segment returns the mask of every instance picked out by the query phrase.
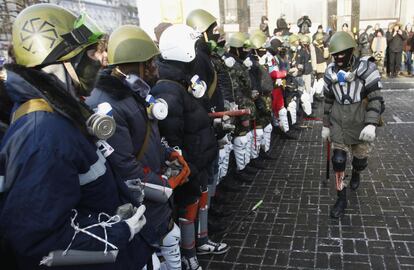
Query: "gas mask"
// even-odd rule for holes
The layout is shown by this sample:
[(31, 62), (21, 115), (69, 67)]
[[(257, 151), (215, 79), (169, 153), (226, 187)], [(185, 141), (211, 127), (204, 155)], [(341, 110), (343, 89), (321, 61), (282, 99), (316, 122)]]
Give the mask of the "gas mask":
[(247, 57), (243, 62), (243, 63), (247, 68), (251, 68), (253, 65), (253, 63), (249, 57)]
[(126, 77), (124, 80), (126, 84), (134, 93), (138, 95), (146, 101), (147, 110), (147, 114), (150, 119), (164, 120), (168, 114), (168, 105), (165, 100), (161, 99), (156, 99), (151, 95), (149, 94), (150, 90), (150, 86), (143, 80), (138, 76), (134, 74), (130, 74), (126, 75), (122, 73), (119, 69), (116, 70)]
[(145, 100), (146, 100), (147, 104), (147, 112), (148, 116), (150, 119), (163, 120), (168, 116), (168, 105), (166, 101), (164, 99), (160, 98), (156, 99), (152, 95), (148, 94)]
[(332, 75), (332, 80), (335, 84), (337, 82), (342, 86), (343, 86), (348, 82), (353, 82), (351, 81), (355, 80), (355, 73), (351, 72), (347, 72), (343, 70), (339, 70), (336, 74), (334, 72)]
[(105, 140), (111, 137), (115, 133), (116, 125), (115, 121), (112, 115), (112, 108), (110, 104), (106, 102), (100, 104), (94, 109), (94, 113), (87, 119), (86, 124), (87, 129), (89, 134), (92, 135), (101, 140)]
[(78, 94), (82, 96), (89, 96), (94, 87), (96, 80), (97, 75), (101, 67), (100, 61), (92, 59), (88, 56), (86, 52), (81, 58), (79, 63), (75, 64), (74, 63), (75, 71), (79, 79), (79, 85)]
[(232, 57), (228, 57), (224, 56), (223, 55), (222, 60), (224, 60), (226, 66), (230, 68), (232, 68), (236, 62), (234, 58)]
[(191, 79), (191, 85), (189, 88), (193, 96), (198, 99), (204, 96), (205, 93), (207, 89), (207, 87), (206, 83), (202, 80), (200, 79), (198, 75), (194, 75)]

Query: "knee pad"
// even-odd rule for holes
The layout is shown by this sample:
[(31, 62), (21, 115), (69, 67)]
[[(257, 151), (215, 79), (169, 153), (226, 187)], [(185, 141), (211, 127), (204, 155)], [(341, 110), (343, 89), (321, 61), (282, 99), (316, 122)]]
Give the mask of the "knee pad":
[(354, 170), (360, 172), (364, 170), (368, 165), (368, 158), (359, 159), (359, 158), (354, 157), (352, 161), (352, 166)]
[(341, 172), (345, 171), (347, 158), (347, 152), (343, 150), (338, 149), (334, 149), (333, 152), (332, 162), (333, 164), (333, 168), (335, 172)]
[(264, 129), (264, 133), (271, 133), (273, 128), (271, 124), (268, 124)]

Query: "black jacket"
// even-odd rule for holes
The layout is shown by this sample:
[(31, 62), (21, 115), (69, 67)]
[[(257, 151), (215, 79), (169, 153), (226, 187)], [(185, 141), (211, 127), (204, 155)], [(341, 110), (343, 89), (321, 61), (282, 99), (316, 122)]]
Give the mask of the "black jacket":
[(178, 146), (182, 151), (185, 158), (191, 169), (190, 182), (198, 182), (197, 174), (207, 169), (216, 157), (218, 152), (218, 147), (212, 126), (212, 122), (206, 110), (197, 99), (192, 96), (187, 90), (189, 83), (189, 76), (184, 69), (185, 64), (171, 61), (159, 61), (158, 66), (160, 75), (160, 79), (151, 91), (155, 97), (162, 98), (168, 103), (169, 113), (166, 119), (159, 121), (160, 134), (167, 140), (169, 146), (173, 147)]
[[(106, 141), (116, 150), (109, 157), (112, 166), (123, 181), (140, 178), (141, 181), (160, 185), (169, 185), (161, 179), (161, 169), (167, 159), (168, 160), (171, 150), (164, 147), (161, 141), (156, 121), (149, 120), (147, 116), (145, 100), (135, 94), (119, 79), (110, 75), (111, 70), (108, 69), (100, 73), (95, 89), (91, 92), (91, 96), (87, 98), (86, 102), (91, 108), (95, 108), (99, 103), (108, 102), (113, 107), (113, 116), (116, 121), (117, 127), (114, 135)], [(142, 229), (141, 234), (149, 240), (152, 244), (156, 244), (167, 231), (169, 221), (171, 217), (171, 209), (169, 203), (163, 203), (153, 202), (146, 199), (143, 201), (147, 208), (145, 215), (147, 219), (147, 225)], [(147, 122), (149, 121), (151, 132), (145, 151), (141, 159), (137, 161), (136, 157), (143, 146), (146, 134)]]
[(401, 35), (397, 33), (394, 37), (393, 34), (395, 32), (387, 32), (386, 35), (388, 46), (389, 52), (402, 52), (403, 50), (403, 46), (404, 40), (408, 39), (407, 38), (407, 34), (406, 32), (402, 30), (402, 35)]

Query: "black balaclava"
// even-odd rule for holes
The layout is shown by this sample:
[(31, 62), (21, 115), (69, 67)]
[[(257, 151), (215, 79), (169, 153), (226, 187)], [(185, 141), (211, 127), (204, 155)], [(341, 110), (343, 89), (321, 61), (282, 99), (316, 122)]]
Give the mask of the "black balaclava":
[(249, 53), (245, 51), (242, 47), (240, 48), (230, 47), (230, 48), (229, 52), (241, 60), (247, 59), (246, 58), (248, 54)]
[[(335, 60), (335, 65), (336, 69), (341, 70), (345, 70), (345, 71), (350, 69), (352, 65), (353, 55), (353, 48), (351, 48), (346, 50), (333, 55), (333, 56)], [(341, 55), (344, 54), (345, 56), (341, 58), (338, 56)], [(343, 63), (343, 65), (340, 65), (340, 63)]]

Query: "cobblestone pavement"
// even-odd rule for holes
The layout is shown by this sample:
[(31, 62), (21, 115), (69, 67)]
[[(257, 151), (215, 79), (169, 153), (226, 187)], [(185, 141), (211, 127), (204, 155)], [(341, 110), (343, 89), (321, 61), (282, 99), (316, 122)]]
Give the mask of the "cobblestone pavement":
[(305, 123), (310, 128), (302, 130), (297, 141), (276, 141), (271, 153), (278, 157), (277, 161), (267, 162), (267, 169), (258, 173), (253, 184), (245, 187), (243, 192), (232, 195), (232, 204), (230, 208), (238, 212), (228, 220), (228, 224), (236, 223), (259, 200), (265, 201), (257, 212), (226, 236), (224, 241), (232, 247), (226, 255), (200, 256), (204, 269), (254, 269), (258, 270), (283, 269), (414, 269), (414, 120), (414, 90), (396, 90), (383, 91), (387, 108), (384, 117), (387, 126), (380, 129), (369, 166), (362, 175), (362, 182), (358, 190), (349, 192), (346, 216), (339, 220), (334, 220), (329, 217), (329, 210), (336, 200), (333, 171), (327, 187), (321, 183), (325, 177), (326, 159), (321, 137), (321, 122), (309, 121)]

